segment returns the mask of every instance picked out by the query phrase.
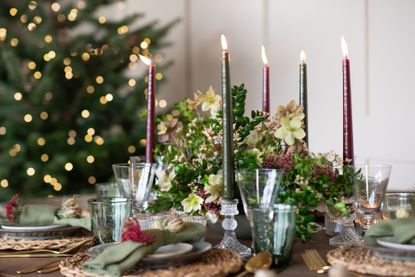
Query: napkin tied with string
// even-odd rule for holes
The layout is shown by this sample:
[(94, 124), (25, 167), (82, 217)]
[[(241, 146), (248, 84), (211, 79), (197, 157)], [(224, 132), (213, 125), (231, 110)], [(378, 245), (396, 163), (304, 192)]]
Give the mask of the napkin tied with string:
[(98, 256), (94, 259), (84, 264), (83, 267), (86, 271), (98, 275), (107, 275), (117, 277), (122, 275), (122, 273), (133, 268), (142, 258), (149, 254), (154, 253), (160, 246), (182, 242), (196, 242), (203, 238), (206, 233), (206, 229), (203, 225), (196, 223), (185, 222), (183, 230), (177, 233), (173, 233), (167, 230), (152, 229), (143, 231), (144, 234), (154, 236), (154, 241), (150, 244), (139, 243), (131, 241), (127, 241), (110, 247), (106, 249)]

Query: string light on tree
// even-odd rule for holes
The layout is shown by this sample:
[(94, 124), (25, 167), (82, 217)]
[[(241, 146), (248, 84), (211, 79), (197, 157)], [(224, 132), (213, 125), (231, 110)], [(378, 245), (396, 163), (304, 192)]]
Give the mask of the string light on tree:
[(35, 175), (36, 171), (33, 167), (29, 167), (26, 172), (28, 176), (31, 176)]
[(2, 179), (0, 182), (0, 186), (3, 188), (7, 188), (9, 185), (9, 183), (7, 179)]
[(90, 155), (88, 155), (86, 159), (86, 161), (90, 164), (94, 163), (95, 159), (94, 156)]
[(21, 101), (23, 97), (22, 93), (18, 92), (17, 91), (14, 95), (14, 99), (17, 101)]
[(46, 154), (42, 154), (40, 158), (42, 162), (47, 162), (49, 160), (49, 156)]
[[(36, 0), (28, 0), (24, 3), (6, 0), (2, 8), (3, 13), (0, 17), (0, 40), (16, 59), (11, 66), (15, 76), (20, 77), (14, 80), (11, 74), (4, 75), (3, 81), (16, 89), (0, 95), (0, 106), (9, 105), (11, 110), (22, 111), (17, 117), (0, 115), (0, 149), (4, 150), (4, 164), (7, 172), (17, 172), (7, 177), (8, 185), (13, 183), (13, 192), (20, 193), (27, 191), (36, 192), (39, 184), (49, 184), (49, 195), (56, 195), (58, 190), (73, 194), (80, 190), (81, 182), (95, 184), (98, 180), (104, 182), (113, 175), (105, 171), (95, 176), (96, 163), (108, 163), (107, 159), (99, 160), (98, 157), (107, 157), (111, 152), (110, 146), (122, 149), (119, 159), (124, 160), (133, 152), (139, 155), (138, 138), (143, 136), (143, 128), (136, 128), (142, 119), (136, 118), (134, 113), (134, 122), (125, 125), (121, 122), (132, 119), (123, 113), (118, 116), (116, 122), (112, 116), (115, 109), (144, 96), (133, 93), (133, 87), (137, 88), (142, 79), (141, 74), (128, 83), (130, 78), (125, 79), (124, 71), (137, 67), (138, 54), (149, 54), (149, 47), (155, 55), (165, 44), (163, 40), (170, 25), (160, 27), (156, 24), (132, 24), (135, 19), (127, 21), (111, 18), (111, 22), (97, 9), (117, 0), (99, 1), (90, 8), (87, 0), (66, 1), (54, 0), (43, 2)], [(91, 23), (92, 32), (103, 36), (91, 36), (84, 46), (78, 43), (86, 35), (72, 31), (78, 26)], [(82, 159), (87, 168), (78, 167), (79, 153), (87, 153)], [(132, 135), (124, 138), (111, 135), (127, 133)], [(153, 45), (148, 37), (155, 35)], [(7, 200), (0, 193), (0, 202)], [(139, 48), (141, 43), (146, 44), (146, 49)], [(30, 36), (30, 43), (25, 38), (25, 34)], [(66, 176), (61, 181), (55, 176)], [(142, 101), (137, 101), (135, 105), (143, 105)], [(143, 107), (137, 106), (135, 110), (140, 111)], [(77, 185), (67, 186), (66, 182)], [(103, 113), (103, 105), (108, 105)]]
[(66, 172), (67, 171), (71, 171), (73, 168), (73, 164), (69, 162), (67, 162), (64, 167), (65, 167)]

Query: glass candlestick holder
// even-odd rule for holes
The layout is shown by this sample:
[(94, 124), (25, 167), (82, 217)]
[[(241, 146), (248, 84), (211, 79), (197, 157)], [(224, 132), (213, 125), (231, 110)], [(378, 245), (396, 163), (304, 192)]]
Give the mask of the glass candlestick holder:
[(235, 230), (237, 226), (237, 222), (234, 216), (239, 214), (238, 207), (237, 209), (238, 199), (232, 200), (222, 200), (221, 205), (221, 209), (220, 214), (224, 216), (224, 219), (222, 223), (222, 226), (224, 230), (224, 236), (222, 240), (216, 247), (219, 248), (230, 249), (237, 252), (243, 257), (248, 257), (252, 255), (252, 252), (250, 248), (242, 244), (238, 241), (236, 237)]

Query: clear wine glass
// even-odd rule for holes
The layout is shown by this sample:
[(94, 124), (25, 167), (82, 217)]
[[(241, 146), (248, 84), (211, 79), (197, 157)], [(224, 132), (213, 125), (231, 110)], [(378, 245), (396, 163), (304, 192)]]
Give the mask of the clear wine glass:
[(361, 165), (350, 166), (349, 168), (355, 176), (353, 182), (354, 202), (357, 212), (349, 217), (343, 218), (343, 229), (341, 233), (329, 240), (329, 245), (338, 246), (353, 243), (361, 243), (361, 236), (356, 230), (354, 222), (356, 222), (358, 227), (361, 227), (362, 231), (366, 231), (376, 220), (377, 215), (379, 215), (391, 171), (391, 165), (373, 164), (363, 164)]
[(145, 212), (145, 204), (148, 198), (154, 179), (156, 164), (152, 163), (122, 163), (118, 164), (114, 164), (112, 167), (119, 190), (123, 197), (133, 200), (133, 207), (132, 211), (133, 215), (137, 215)]

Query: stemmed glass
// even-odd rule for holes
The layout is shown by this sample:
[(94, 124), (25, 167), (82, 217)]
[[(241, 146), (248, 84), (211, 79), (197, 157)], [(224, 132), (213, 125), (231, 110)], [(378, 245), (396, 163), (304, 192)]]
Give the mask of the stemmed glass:
[(115, 164), (112, 166), (116, 181), (116, 182), (123, 197), (133, 200), (133, 207), (132, 211), (133, 215), (137, 215), (145, 212), (145, 204), (148, 198), (154, 179), (156, 164), (152, 163), (125, 163)]
[[(268, 169), (260, 168), (262, 169), (246, 170), (239, 170), (236, 174), (236, 181), (238, 185), (245, 213), (248, 219), (251, 228), (252, 240), (252, 247), (255, 251), (260, 250), (255, 246), (259, 244), (263, 237), (262, 235), (259, 235), (270, 226), (272, 217), (266, 216), (264, 215), (270, 215), (271, 207), (274, 203), (278, 194), (280, 184), (282, 183), (283, 171), (275, 169)], [(258, 210), (262, 213), (255, 216), (255, 226), (254, 223), (254, 211)]]
[(391, 170), (391, 166), (382, 164), (363, 164), (359, 165), (351, 166), (347, 169), (352, 171), (353, 177), (354, 205), (357, 210), (356, 215), (345, 218), (342, 232), (329, 240), (329, 245), (338, 246), (353, 243), (358, 243), (361, 241), (361, 237), (355, 228), (354, 221), (365, 231), (376, 221), (376, 217), (380, 216), (380, 212)]
[(357, 174), (354, 184), (354, 193), (356, 204), (358, 218), (357, 219), (358, 226), (361, 227), (363, 232), (367, 231), (371, 225), (375, 223), (377, 218), (380, 219), (381, 215), (381, 210), (387, 187), (391, 171), (391, 166), (383, 164), (366, 164), (355, 166)]
[(282, 183), (283, 171), (275, 169), (270, 169), (260, 168), (262, 169), (248, 170), (241, 170), (237, 172), (236, 179), (240, 192), (245, 213), (249, 221), (251, 228), (253, 228), (252, 209), (255, 208), (268, 208), (273, 205), (278, 194), (280, 184)]

